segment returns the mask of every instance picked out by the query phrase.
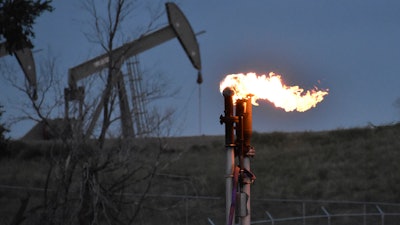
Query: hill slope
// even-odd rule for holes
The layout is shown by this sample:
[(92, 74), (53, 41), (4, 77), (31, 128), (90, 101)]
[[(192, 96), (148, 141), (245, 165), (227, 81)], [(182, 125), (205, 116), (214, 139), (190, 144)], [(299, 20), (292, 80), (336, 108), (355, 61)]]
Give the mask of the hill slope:
[[(390, 202), (400, 202), (400, 166), (398, 162), (400, 158), (400, 124), (370, 128), (358, 128), (320, 132), (308, 132), (286, 133), (281, 132), (265, 133), (254, 133), (251, 144), (256, 148), (256, 155), (252, 161), (252, 170), (257, 176), (256, 182), (252, 187), (252, 199), (269, 198), (298, 199), (313, 199)], [(184, 221), (189, 220), (191, 224), (206, 224), (205, 218), (209, 217), (222, 224), (224, 219), (224, 181), (225, 171), (224, 136), (185, 137), (165, 139), (165, 152), (141, 212), (142, 221), (152, 223), (172, 221)], [(25, 185), (39, 187), (44, 185), (43, 181), (46, 174), (45, 162), (48, 156), (46, 143), (31, 144), (15, 142), (10, 144), (7, 154), (1, 159), (0, 174), (0, 184), (21, 186)], [(253, 211), (256, 217), (264, 212), (266, 205), (254, 203)], [(153, 138), (138, 141), (150, 152), (152, 152)], [(8, 204), (9, 199), (5, 198), (9, 190), (0, 189), (0, 204)], [(154, 217), (148, 216), (161, 211), (167, 216)]]

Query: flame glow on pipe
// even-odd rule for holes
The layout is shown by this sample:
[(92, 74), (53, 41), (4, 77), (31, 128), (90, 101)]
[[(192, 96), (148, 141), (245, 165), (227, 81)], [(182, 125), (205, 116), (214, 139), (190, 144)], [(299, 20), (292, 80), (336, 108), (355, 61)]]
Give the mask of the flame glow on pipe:
[(283, 83), (280, 75), (271, 72), (267, 75), (261, 75), (259, 76), (254, 73), (240, 74), (231, 74), (226, 76), (220, 83), (220, 92), (222, 93), (225, 88), (230, 87), (235, 91), (235, 95), (233, 97), (235, 103), (237, 99), (245, 99), (249, 96), (252, 96), (252, 105), (258, 105), (257, 101), (258, 99), (267, 100), (274, 104), (275, 106), (284, 109), (286, 112), (295, 111), (303, 112), (313, 107), (316, 107), (317, 103), (321, 102), (328, 93), (328, 89), (324, 90), (320, 90), (316, 87), (313, 89), (306, 91), (298, 86), (287, 86)]

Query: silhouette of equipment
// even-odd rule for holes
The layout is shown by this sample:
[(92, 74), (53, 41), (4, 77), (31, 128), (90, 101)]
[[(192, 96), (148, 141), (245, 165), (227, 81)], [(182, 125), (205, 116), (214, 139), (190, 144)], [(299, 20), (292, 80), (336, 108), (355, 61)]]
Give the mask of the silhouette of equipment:
[[(78, 86), (77, 82), (102, 70), (108, 68), (112, 68), (111, 88), (117, 88), (119, 93), (122, 133), (123, 137), (130, 138), (135, 136), (133, 129), (129, 106), (127, 99), (124, 81), (121, 70), (122, 64), (130, 58), (176, 37), (184, 49), (194, 68), (198, 70), (197, 84), (202, 84), (201, 63), (199, 47), (195, 34), (186, 18), (180, 9), (173, 3), (166, 3), (166, 9), (168, 16), (169, 25), (162, 28), (151, 33), (144, 35), (137, 39), (101, 55), (91, 59), (79, 65), (69, 69), (68, 80), (68, 88), (64, 89), (65, 101), (65, 117), (68, 121), (70, 117), (69, 113), (70, 111), (69, 101), (78, 101), (79, 104), (77, 121), (83, 121), (83, 105), (85, 90), (83, 86)], [(100, 100), (92, 115), (93, 115), (85, 132), (82, 127), (77, 128), (82, 131), (85, 138), (92, 134), (93, 130), (103, 108), (104, 101), (109, 97), (110, 90), (104, 90)]]
[(6, 50), (6, 42), (2, 42), (4, 43), (0, 43), (0, 58), (7, 55), (14, 54), (19, 64), (22, 69), (27, 80), (29, 85), (29, 94), (32, 99), (35, 100), (37, 99), (37, 91), (36, 72), (35, 65), (33, 55), (31, 49), (31, 47), (25, 47), (21, 49), (15, 50), (14, 52), (10, 53)]

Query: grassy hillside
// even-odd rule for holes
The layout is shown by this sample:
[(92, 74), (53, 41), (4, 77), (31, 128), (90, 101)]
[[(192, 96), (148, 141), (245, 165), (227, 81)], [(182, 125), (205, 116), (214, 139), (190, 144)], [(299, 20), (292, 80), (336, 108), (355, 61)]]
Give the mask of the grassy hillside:
[[(358, 128), (318, 132), (306, 132), (288, 133), (278, 132), (253, 134), (252, 143), (256, 150), (256, 155), (252, 161), (252, 170), (258, 178), (252, 188), (252, 199), (269, 198), (342, 200), (361, 201), (400, 202), (400, 136), (400, 124), (370, 128)], [(160, 160), (160, 164), (141, 212), (138, 223), (153, 224), (161, 221), (165, 224), (184, 224), (187, 220), (191, 224), (207, 224), (207, 216), (221, 224), (224, 217), (224, 172), (225, 164), (224, 136), (202, 136), (193, 137), (170, 138), (163, 140), (165, 148)], [(43, 187), (49, 158), (49, 143), (29, 143), (13, 142), (2, 155), (0, 167), (0, 185)], [(15, 209), (19, 203), (18, 197), (26, 192), (4, 188), (0, 188), (0, 206), (11, 205), (10, 210), (0, 210), (3, 215)], [(147, 139), (138, 141), (137, 145), (144, 149), (142, 157), (151, 157), (155, 140)], [(264, 217), (265, 204), (258, 204), (255, 200), (253, 210), (255, 217)], [(197, 198), (194, 196), (206, 196), (215, 198)]]
[(254, 188), (258, 196), (269, 197), (292, 198), (325, 199), (367, 201), (381, 201), (400, 202), (400, 165), (397, 161), (400, 157), (400, 125), (374, 128), (361, 128), (315, 133), (294, 133), (290, 134), (276, 133), (255, 135), (254, 142), (258, 150), (258, 154), (254, 161), (253, 167), (259, 177), (260, 189)]

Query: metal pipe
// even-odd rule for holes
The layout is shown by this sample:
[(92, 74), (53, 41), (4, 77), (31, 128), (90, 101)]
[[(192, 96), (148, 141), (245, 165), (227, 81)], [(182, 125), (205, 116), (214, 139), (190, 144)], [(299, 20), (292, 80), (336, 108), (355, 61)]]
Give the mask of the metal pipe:
[(242, 175), (241, 173), (242, 181), (242, 192), (246, 194), (248, 200), (245, 202), (247, 211), (246, 215), (240, 218), (239, 224), (244, 225), (250, 225), (251, 220), (250, 195), (251, 197), (250, 190), (250, 186), (252, 182), (252, 178), (243, 174), (243, 170), (244, 171), (250, 172), (250, 157), (248, 157), (254, 153), (249, 154), (250, 151), (253, 151), (251, 145), (250, 147), (250, 142), (252, 134), (252, 110), (251, 97), (247, 97), (249, 98), (238, 100), (237, 103), (236, 110), (236, 114), (242, 119), (239, 124), (239, 129), (237, 132), (242, 134), (237, 135), (238, 139), (240, 137), (239, 141), (242, 143), (240, 145), (241, 149), (240, 164)]
[[(250, 225), (251, 217), (250, 198), (250, 188), (251, 182), (250, 178), (244, 178), (244, 182), (242, 191), (247, 195), (247, 199), (246, 204), (247, 212), (246, 216), (241, 218), (241, 225)], [(250, 171), (250, 158), (248, 157), (244, 157), (243, 164), (245, 170)]]
[[(254, 156), (255, 150), (250, 146), (250, 142), (252, 134), (252, 114), (251, 95), (244, 99), (240, 99), (235, 102), (236, 106), (234, 108), (233, 100), (234, 90), (229, 87), (223, 90), (223, 93), (225, 105), (225, 115), (220, 117), (220, 122), (225, 124), (226, 167), (226, 224), (230, 225), (235, 213), (239, 218), (239, 224), (244, 225), (250, 225), (251, 216), (250, 209), (250, 186), (255, 177), (250, 170), (250, 157)], [(240, 172), (238, 175), (239, 170), (235, 168), (235, 157), (238, 157)], [(237, 188), (239, 185), (239, 190), (237, 193)], [(234, 211), (236, 207), (237, 212)]]
[[(251, 150), (252, 151), (254, 151), (250, 143), (252, 135), (252, 106), (251, 97), (247, 97), (246, 107), (244, 125), (244, 142), (246, 149), (246, 154), (244, 160), (244, 167), (247, 171), (251, 172), (250, 161), (250, 156), (253, 157), (254, 153), (249, 154)], [(251, 201), (250, 194), (250, 186), (255, 178), (256, 177), (247, 177), (245, 181), (245, 186), (244, 184), (243, 190), (248, 196), (247, 207), (248, 211), (248, 215), (244, 218), (243, 219), (243, 225), (250, 225), (251, 221), (251, 212), (250, 199)]]
[(234, 131), (233, 100), (234, 91), (230, 88), (226, 88), (223, 92), (225, 107), (224, 113), (225, 113), (224, 117), (220, 116), (221, 123), (225, 123), (225, 137), (226, 159), (226, 166), (225, 181), (226, 191), (225, 195), (226, 203), (226, 224), (229, 224), (229, 219), (230, 209), (232, 202), (233, 179), (234, 167), (235, 156), (234, 149), (235, 151)]
[[(244, 114), (244, 121), (243, 127), (244, 141), (245, 147), (248, 148), (250, 147), (250, 143), (252, 135), (252, 108), (251, 97), (248, 97), (246, 100), (246, 104)], [(246, 154), (248, 151), (249, 150), (246, 150)]]
[(223, 92), (225, 107), (224, 111), (225, 115), (223, 119), (221, 116), (221, 122), (225, 123), (225, 143), (226, 145), (230, 145), (234, 144), (234, 125), (233, 125), (235, 121), (233, 115), (233, 97), (234, 93), (233, 89), (229, 88), (225, 88)]
[[(239, 149), (238, 151), (239, 157), (240, 177), (244, 178), (243, 177), (244, 167), (243, 162), (245, 150), (244, 135), (244, 125), (246, 106), (246, 100), (244, 99), (240, 99), (236, 101), (236, 115), (238, 116), (239, 120), (236, 126), (236, 136), (237, 144)], [(240, 187), (242, 190), (242, 182), (240, 182)]]

